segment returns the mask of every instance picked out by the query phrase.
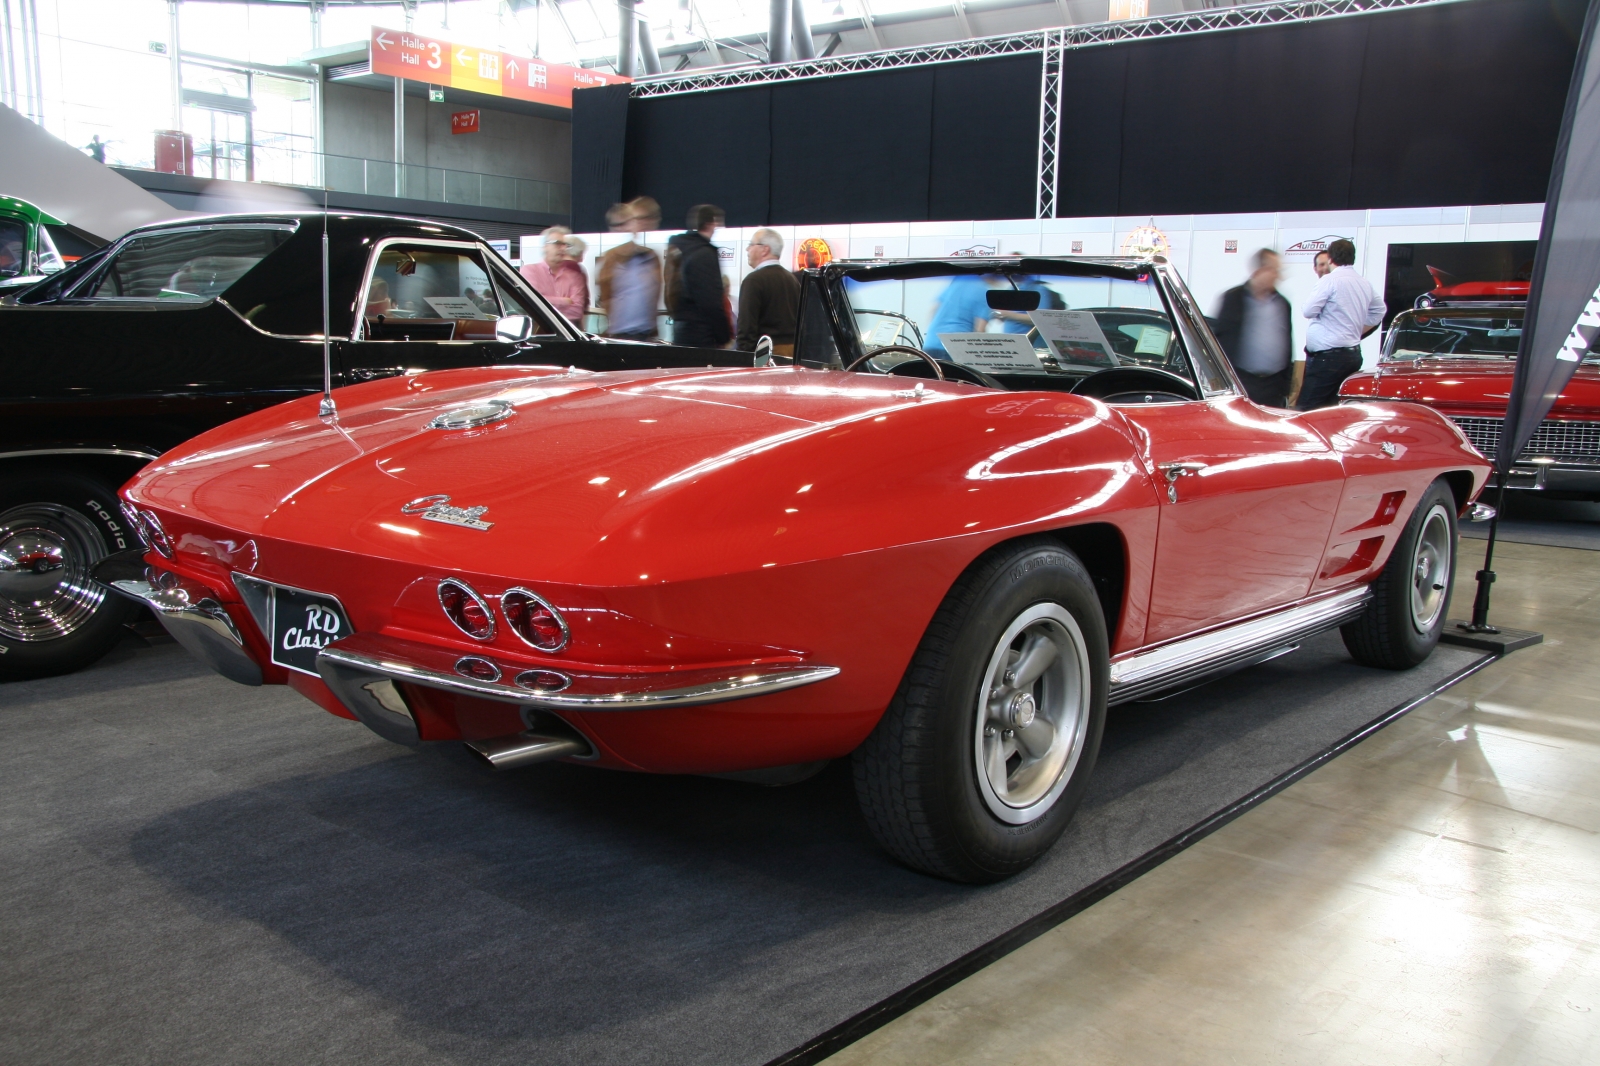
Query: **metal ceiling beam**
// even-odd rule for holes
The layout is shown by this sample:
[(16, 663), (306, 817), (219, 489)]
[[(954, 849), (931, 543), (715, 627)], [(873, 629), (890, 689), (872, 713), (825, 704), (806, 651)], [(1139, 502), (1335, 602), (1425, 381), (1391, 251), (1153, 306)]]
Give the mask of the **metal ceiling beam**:
[(974, 36), (966, 11), (963, 0), (953, 0), (953, 8), (964, 38), (970, 38)]
[(1044, 30), (906, 48), (850, 54), (782, 64), (731, 67), (642, 79), (633, 83), (630, 93), (636, 97), (650, 97), (833, 76), (848, 73), (954, 62), (994, 56), (1042, 52), (1051, 33), (1061, 33), (1063, 49), (1075, 49), (1138, 40), (1182, 36), (1267, 25), (1345, 17), (1384, 11), (1474, 2), (1470, 0), (1279, 0), (1273, 2), (1181, 13), (1157, 18), (1078, 25), (1050, 31)]

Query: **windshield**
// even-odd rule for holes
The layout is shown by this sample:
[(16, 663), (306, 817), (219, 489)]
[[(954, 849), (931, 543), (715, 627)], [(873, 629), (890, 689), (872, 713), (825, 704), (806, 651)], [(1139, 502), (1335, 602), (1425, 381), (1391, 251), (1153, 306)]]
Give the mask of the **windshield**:
[(1396, 319), (1386, 340), (1384, 358), (1388, 360), (1412, 360), (1434, 357), (1473, 356), (1500, 359), (1515, 359), (1521, 341), (1523, 318), (1521, 309), (1494, 316), (1479, 315), (1461, 316), (1422, 314), (1405, 314)]
[(0, 219), (0, 277), (15, 277), (21, 275), (26, 267), (26, 229), (23, 223), (9, 219)]
[(1194, 380), (1154, 277), (1147, 274), (1132, 278), (1004, 271), (991, 274), (952, 273), (947, 275), (893, 280), (858, 280), (846, 274), (844, 284), (864, 350), (868, 353), (892, 345), (908, 345), (992, 375), (1064, 376), (1074, 379), (1113, 367), (1138, 366), (1164, 370)]

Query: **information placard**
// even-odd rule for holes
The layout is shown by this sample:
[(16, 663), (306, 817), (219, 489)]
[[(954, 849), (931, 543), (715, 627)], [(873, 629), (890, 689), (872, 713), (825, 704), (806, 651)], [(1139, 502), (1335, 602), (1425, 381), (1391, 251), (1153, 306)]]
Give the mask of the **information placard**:
[(487, 320), (494, 317), (484, 312), (468, 297), (429, 296), (423, 298), (441, 319), (462, 319)]
[(1109, 367), (1119, 365), (1111, 347), (1093, 314), (1085, 311), (1053, 310), (1037, 310), (1029, 313), (1030, 320), (1057, 359), (1063, 363)]
[(990, 374), (1044, 373), (1044, 368), (1032, 346), (1024, 335), (999, 333), (940, 333), (939, 338), (954, 362)]

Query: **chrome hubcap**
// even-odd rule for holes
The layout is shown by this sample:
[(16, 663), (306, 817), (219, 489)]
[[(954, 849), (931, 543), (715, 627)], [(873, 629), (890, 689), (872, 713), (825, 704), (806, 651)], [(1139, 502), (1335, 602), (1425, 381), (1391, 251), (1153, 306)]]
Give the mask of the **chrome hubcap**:
[(1050, 603), (1032, 606), (1015, 619), (1000, 638), (992, 654), (980, 692), (974, 746), (978, 783), (987, 807), (1000, 821), (1023, 825), (1047, 813), (1070, 779), (1084, 749), (1090, 701), (1090, 671), (1083, 633), (1064, 607)]
[(1411, 613), (1413, 624), (1419, 633), (1428, 633), (1438, 619), (1443, 608), (1453, 563), (1449, 516), (1443, 505), (1435, 504), (1424, 518), (1415, 547), (1411, 578)]
[(36, 642), (63, 637), (86, 623), (104, 599), (106, 591), (89, 577), (89, 567), (107, 554), (96, 528), (76, 510), (55, 504), (35, 503), (22, 505), (0, 513), (0, 636), (20, 642)]

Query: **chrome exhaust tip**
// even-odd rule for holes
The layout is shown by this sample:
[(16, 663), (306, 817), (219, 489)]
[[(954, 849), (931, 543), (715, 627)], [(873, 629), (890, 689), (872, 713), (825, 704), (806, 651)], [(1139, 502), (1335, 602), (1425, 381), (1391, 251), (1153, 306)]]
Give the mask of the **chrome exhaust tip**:
[(530, 730), (516, 734), (467, 742), (466, 747), (496, 770), (509, 770), (561, 758), (593, 756), (594, 752), (589, 743), (580, 737), (553, 735)]

